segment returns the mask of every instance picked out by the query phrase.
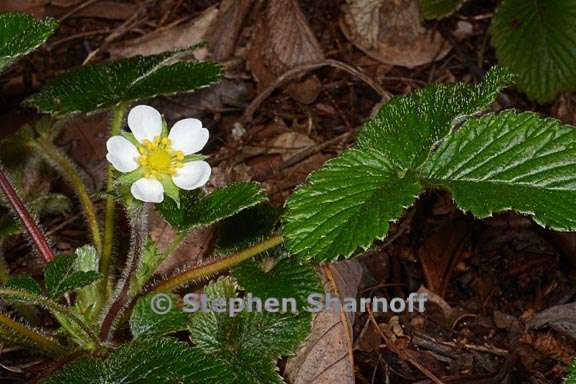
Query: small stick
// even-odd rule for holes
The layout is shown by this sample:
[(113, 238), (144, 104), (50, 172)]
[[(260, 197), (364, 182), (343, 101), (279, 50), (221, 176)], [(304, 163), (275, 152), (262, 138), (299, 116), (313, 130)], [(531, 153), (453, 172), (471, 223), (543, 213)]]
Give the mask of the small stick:
[(242, 117), (243, 122), (248, 122), (252, 120), (254, 112), (257, 110), (261, 103), (279, 87), (287, 81), (299, 74), (325, 66), (331, 66), (345, 71), (349, 73), (363, 81), (375, 90), (382, 98), (387, 100), (391, 98), (391, 94), (380, 85), (367, 75), (354, 67), (340, 61), (330, 59), (315, 63), (301, 65), (289, 70), (280, 76), (250, 103)]

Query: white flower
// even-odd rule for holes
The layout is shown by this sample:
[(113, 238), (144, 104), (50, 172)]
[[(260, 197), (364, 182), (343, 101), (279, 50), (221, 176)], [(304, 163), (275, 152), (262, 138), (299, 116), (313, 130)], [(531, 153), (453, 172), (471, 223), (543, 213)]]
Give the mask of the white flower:
[(164, 193), (169, 193), (173, 186), (186, 190), (191, 190), (204, 186), (210, 178), (211, 168), (207, 162), (202, 160), (203, 156), (193, 155), (202, 149), (208, 141), (209, 133), (207, 129), (203, 128), (200, 120), (189, 118), (177, 121), (167, 135), (161, 114), (154, 108), (144, 105), (138, 105), (130, 110), (127, 119), (128, 126), (132, 133), (121, 136), (114, 136), (107, 140), (107, 160), (119, 171), (123, 173), (129, 173), (138, 179), (131, 184), (131, 193), (135, 198), (145, 202), (159, 203), (164, 200)]

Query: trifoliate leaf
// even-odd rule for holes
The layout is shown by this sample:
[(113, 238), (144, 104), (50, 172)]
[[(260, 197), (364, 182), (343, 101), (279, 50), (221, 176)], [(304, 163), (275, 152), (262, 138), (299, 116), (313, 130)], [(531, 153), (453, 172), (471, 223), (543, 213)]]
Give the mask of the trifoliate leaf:
[(194, 191), (181, 191), (180, 198), (180, 209), (173, 200), (167, 199), (161, 204), (156, 205), (163, 218), (175, 228), (179, 230), (188, 230), (195, 227), (203, 225), (209, 225), (221, 220), (229, 217), (245, 209), (260, 203), (266, 198), (261, 188), (257, 183), (249, 182), (239, 182), (225, 187), (219, 188), (204, 197), (198, 198), (198, 192)]
[(54, 115), (64, 115), (76, 112), (88, 112), (113, 106), (121, 102), (132, 102), (153, 97), (193, 91), (198, 88), (212, 84), (219, 79), (221, 72), (221, 67), (216, 64), (204, 62), (173, 62), (182, 53), (176, 52), (172, 52), (145, 57), (139, 56), (102, 64), (89, 65), (72, 70), (50, 81), (36, 94), (27, 99), (25, 104), (36, 107), (42, 112)]
[(262, 299), (273, 298), (295, 298), (298, 310), (307, 305), (307, 300), (310, 295), (314, 293), (323, 293), (323, 289), (314, 269), (310, 264), (297, 262), (294, 258), (288, 258), (277, 260), (271, 257), (265, 257), (258, 260), (254, 259), (245, 262), (233, 269), (232, 273), (242, 288), (254, 296)]
[(312, 174), (306, 185), (298, 189), (289, 199), (287, 203), (288, 210), (285, 216), (284, 234), (287, 240), (287, 249), (301, 259), (320, 261), (328, 261), (350, 256), (360, 248), (368, 248), (375, 239), (382, 239), (386, 235), (390, 222), (399, 219), (404, 208), (410, 206), (421, 190), (413, 171), (404, 172), (400, 170), (382, 153), (367, 149), (350, 149), (337, 158), (331, 160), (320, 170)]
[(456, 11), (463, 1), (464, 0), (420, 0), (420, 12), (422, 16), (426, 19), (438, 19), (443, 18), (449, 16)]
[(68, 291), (83, 287), (88, 285), (100, 278), (101, 274), (95, 271), (77, 271), (75, 267), (75, 262), (78, 256), (75, 253), (70, 255), (60, 255), (48, 264), (44, 272), (44, 282), (50, 298), (57, 298)]
[(530, 97), (541, 103), (552, 101), (559, 93), (576, 90), (576, 27), (576, 2), (568, 0), (504, 0), (498, 8), (491, 27), (492, 39), (500, 63), (508, 67), (519, 75), (519, 85)]
[(275, 208), (268, 204), (264, 203), (244, 210), (222, 221), (219, 227), (216, 242), (216, 253), (221, 254), (228, 254), (248, 247), (267, 238), (273, 230), (275, 225), (279, 220), (280, 210)]
[(179, 300), (179, 296), (174, 294), (163, 294), (161, 299), (168, 300), (168, 303), (159, 303), (168, 306), (161, 309), (168, 309), (166, 313), (153, 310), (153, 306), (158, 304), (156, 301), (158, 298), (156, 294), (150, 294), (139, 298), (135, 305), (130, 318), (130, 329), (133, 336), (137, 338), (160, 336), (179, 331), (186, 330), (188, 325), (189, 317), (178, 305)]
[(407, 96), (393, 98), (380, 110), (376, 117), (365, 124), (358, 136), (358, 147), (373, 150), (378, 150), (385, 154), (388, 160), (403, 170), (416, 167), (424, 161), (434, 144), (447, 135), (456, 118), (472, 114), (484, 109), (493, 102), (501, 90), (512, 84), (514, 77), (506, 70), (502, 68), (494, 68), (488, 72), (483, 82), (476, 85), (461, 83), (450, 85), (442, 85), (436, 84), (417, 91)]
[[(305, 311), (299, 314), (287, 313), (272, 313), (264, 311), (257, 311), (256, 303), (252, 311), (248, 310), (249, 303), (245, 300), (245, 310), (232, 316), (227, 312), (219, 312), (211, 310), (194, 314), (190, 324), (191, 338), (198, 348), (204, 352), (213, 356), (228, 365), (232, 371), (236, 371), (239, 383), (278, 383), (283, 382), (277, 373), (273, 363), (279, 356), (292, 353), (310, 332), (311, 314)], [(230, 278), (222, 278), (206, 287), (205, 294), (209, 300), (220, 299), (226, 300), (236, 297), (234, 281)]]
[(507, 111), (499, 114), (491, 114), (482, 118), (468, 121), (444, 143), (438, 149), (424, 165), (421, 174), (430, 185), (444, 187), (452, 192), (455, 202), (461, 209), (481, 218), (509, 209), (533, 216), (538, 223), (559, 230), (576, 230), (576, 148), (576, 129), (552, 119), (543, 119), (534, 113)]
[(25, 290), (37, 294), (41, 294), (42, 290), (37, 282), (31, 277), (23, 275), (17, 275), (10, 278), (6, 285), (6, 287)]
[(105, 360), (83, 359), (71, 364), (52, 377), (41, 382), (45, 384), (140, 384), (144, 383), (163, 384), (185, 383), (190, 384), (210, 384), (215, 383), (230, 384), (235, 383), (219, 362), (212, 359), (208, 356), (178, 341), (167, 338), (160, 339), (148, 338), (126, 345), (111, 353)]
[(0, 72), (8, 65), (21, 56), (25, 55), (35, 49), (47, 40), (50, 35), (54, 32), (58, 25), (56, 21), (52, 19), (47, 19), (44, 21), (38, 21), (33, 17), (21, 12), (11, 12), (0, 14)]
[(287, 242), (287, 249), (301, 259), (313, 259), (317, 261), (335, 260), (341, 257), (349, 257), (357, 251), (369, 247), (375, 239), (382, 239), (386, 235), (390, 222), (398, 219), (402, 213), (403, 208), (410, 206), (421, 190), (416, 175), (416, 168), (422, 164), (436, 144), (448, 135), (456, 120), (481, 110), (488, 106), (502, 89), (510, 84), (514, 77), (506, 69), (496, 68), (491, 70), (481, 84), (434, 85), (407, 96), (394, 98), (382, 108), (375, 118), (365, 124), (359, 135), (357, 145), (337, 158), (330, 161), (320, 170), (311, 175), (306, 185), (298, 189), (288, 200), (284, 231)]

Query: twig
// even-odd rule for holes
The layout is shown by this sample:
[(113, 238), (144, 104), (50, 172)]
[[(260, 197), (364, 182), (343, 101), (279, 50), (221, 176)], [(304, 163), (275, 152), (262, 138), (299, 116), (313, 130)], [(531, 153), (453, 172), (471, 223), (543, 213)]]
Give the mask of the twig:
[(67, 13), (58, 19), (58, 23), (60, 24), (66, 19), (76, 13), (92, 4), (97, 2), (99, 0), (89, 0), (84, 2)]
[(367, 309), (370, 321), (377, 332), (382, 338), (386, 343), (387, 347), (394, 353), (398, 355), (402, 360), (406, 360), (419, 370), (423, 374), (435, 384), (445, 384), (444, 381), (440, 380), (437, 376), (415, 359), (411, 355), (405, 351), (401, 349), (396, 347), (392, 340), (384, 333), (377, 323), (370, 306), (368, 304)]
[(288, 80), (302, 73), (326, 66), (331, 66), (345, 71), (349, 73), (363, 81), (375, 90), (383, 99), (387, 99), (391, 98), (391, 94), (380, 85), (367, 75), (354, 67), (345, 63), (335, 60), (330, 59), (316, 63), (306, 64), (296, 67), (286, 72), (280, 76), (254, 99), (246, 109), (245, 113), (243, 114), (242, 119), (244, 122), (248, 122), (252, 120), (254, 112), (259, 108), (260, 104), (278, 88)]

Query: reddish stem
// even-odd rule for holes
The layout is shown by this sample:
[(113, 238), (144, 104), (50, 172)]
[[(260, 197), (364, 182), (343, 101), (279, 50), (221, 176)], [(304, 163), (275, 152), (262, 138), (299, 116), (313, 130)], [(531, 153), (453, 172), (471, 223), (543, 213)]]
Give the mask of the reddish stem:
[(39, 228), (29, 212), (19, 197), (1, 168), (0, 169), (0, 188), (14, 211), (21, 221), (37, 248), (39, 252), (46, 262), (52, 261), (55, 257), (48, 243), (46, 238)]

